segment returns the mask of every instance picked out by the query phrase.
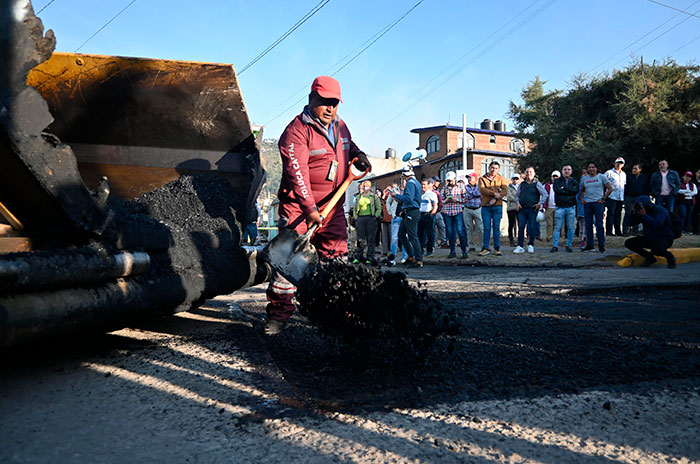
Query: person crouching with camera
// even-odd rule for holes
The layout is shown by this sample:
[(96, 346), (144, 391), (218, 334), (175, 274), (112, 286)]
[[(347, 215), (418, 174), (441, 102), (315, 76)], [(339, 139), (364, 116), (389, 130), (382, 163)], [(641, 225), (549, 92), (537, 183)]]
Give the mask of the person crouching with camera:
[(667, 210), (662, 206), (653, 204), (648, 196), (640, 196), (635, 199), (631, 221), (632, 226), (642, 223), (643, 227), (643, 235), (625, 240), (625, 247), (645, 258), (644, 263), (639, 267), (647, 267), (657, 262), (656, 256), (661, 256), (667, 259), (668, 268), (676, 268), (676, 260), (673, 254), (668, 251), (674, 240), (674, 236), (670, 216)]

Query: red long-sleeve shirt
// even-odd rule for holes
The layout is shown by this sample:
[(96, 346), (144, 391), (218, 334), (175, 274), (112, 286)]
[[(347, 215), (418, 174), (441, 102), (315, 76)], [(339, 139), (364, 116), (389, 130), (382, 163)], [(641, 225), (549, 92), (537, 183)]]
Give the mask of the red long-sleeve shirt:
[[(278, 142), (282, 160), (282, 178), (278, 197), (283, 210), (294, 216), (308, 216), (311, 212), (322, 208), (330, 199), (335, 188), (347, 178), (349, 161), (361, 152), (353, 141), (346, 124), (337, 116), (334, 122), (335, 144), (331, 144), (327, 130), (306, 113), (302, 111), (286, 128)], [(334, 180), (328, 179), (333, 161), (338, 162)], [(343, 208), (344, 198), (341, 198), (334, 210)], [(289, 223), (296, 222), (297, 217), (288, 217)], [(295, 211), (295, 204), (299, 206), (299, 212)]]

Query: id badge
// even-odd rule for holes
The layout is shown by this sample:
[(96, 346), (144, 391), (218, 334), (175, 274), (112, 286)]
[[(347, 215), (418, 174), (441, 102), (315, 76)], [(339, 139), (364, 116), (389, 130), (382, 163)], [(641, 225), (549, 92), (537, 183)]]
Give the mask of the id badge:
[(331, 163), (328, 174), (327, 175), (327, 180), (332, 181), (334, 181), (337, 173), (338, 163), (338, 161), (334, 160)]

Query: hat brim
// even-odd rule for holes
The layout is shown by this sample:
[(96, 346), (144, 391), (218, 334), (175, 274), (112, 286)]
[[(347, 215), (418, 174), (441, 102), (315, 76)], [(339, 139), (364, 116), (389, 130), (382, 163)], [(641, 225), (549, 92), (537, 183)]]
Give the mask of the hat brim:
[(316, 91), (320, 97), (331, 99), (336, 99), (340, 101), (342, 103), (343, 101), (341, 97), (335, 93), (323, 90), (316, 90)]

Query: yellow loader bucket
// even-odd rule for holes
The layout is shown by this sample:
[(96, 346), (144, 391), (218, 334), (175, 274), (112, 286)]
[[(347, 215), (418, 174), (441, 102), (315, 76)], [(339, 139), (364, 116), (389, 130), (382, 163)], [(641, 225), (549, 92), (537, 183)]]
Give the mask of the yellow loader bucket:
[(102, 176), (108, 177), (112, 193), (125, 198), (135, 197), (168, 183), (182, 174), (208, 172), (226, 177), (236, 188), (255, 198), (262, 183), (264, 173), (233, 65), (169, 60), (63, 53), (54, 53), (51, 58), (32, 69), (27, 78), (27, 83), (36, 88), (47, 102), (55, 121), (46, 129), (72, 148), (83, 180), (93, 190)]

